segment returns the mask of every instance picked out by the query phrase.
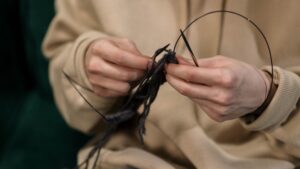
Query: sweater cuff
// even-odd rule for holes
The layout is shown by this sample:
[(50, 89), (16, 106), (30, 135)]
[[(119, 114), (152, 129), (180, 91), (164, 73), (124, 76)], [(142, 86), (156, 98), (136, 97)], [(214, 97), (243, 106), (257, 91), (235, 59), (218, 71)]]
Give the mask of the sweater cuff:
[[(249, 130), (260, 131), (269, 131), (275, 129), (279, 126), (286, 121), (290, 114), (295, 108), (300, 96), (300, 80), (298, 76), (294, 73), (284, 70), (278, 67), (274, 67), (274, 83), (278, 86), (275, 95), (270, 103), (264, 111), (256, 120), (251, 123), (247, 124), (246, 122), (242, 120), (242, 124), (245, 128)], [(271, 68), (266, 66), (263, 70), (271, 73)]]

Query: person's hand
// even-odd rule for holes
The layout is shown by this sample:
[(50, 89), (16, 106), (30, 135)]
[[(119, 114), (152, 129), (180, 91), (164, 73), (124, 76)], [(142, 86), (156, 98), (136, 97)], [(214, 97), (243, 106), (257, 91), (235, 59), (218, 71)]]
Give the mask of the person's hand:
[(88, 79), (92, 86), (95, 93), (102, 97), (117, 97), (127, 95), (131, 88), (130, 84), (136, 81), (143, 76), (144, 72), (147, 68), (151, 61), (150, 58), (145, 56), (140, 53), (135, 44), (131, 41), (127, 39), (119, 38), (107, 38), (105, 39), (100, 39), (95, 41), (90, 45), (85, 58), (85, 68), (87, 73)]
[(179, 64), (168, 64), (166, 67), (166, 78), (170, 85), (172, 86), (183, 95), (187, 96), (197, 103), (204, 110), (206, 114), (214, 120), (220, 122), (233, 119), (238, 118), (257, 109), (265, 100), (270, 87), (270, 81), (267, 75), (260, 70), (250, 65), (243, 62), (222, 56), (217, 56), (210, 58), (197, 60), (199, 67), (194, 66), (194, 63), (187, 61), (180, 57), (178, 57)]

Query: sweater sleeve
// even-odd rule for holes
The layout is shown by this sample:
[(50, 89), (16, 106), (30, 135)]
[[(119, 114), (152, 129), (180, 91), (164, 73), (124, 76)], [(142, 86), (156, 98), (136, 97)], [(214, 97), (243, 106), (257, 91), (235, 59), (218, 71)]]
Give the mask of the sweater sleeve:
[(96, 19), (91, 1), (87, 0), (82, 1), (64, 0), (57, 0), (55, 5), (57, 11), (56, 15), (51, 24), (43, 43), (43, 51), (49, 60), (49, 70), (50, 82), (52, 86), (56, 103), (66, 122), (72, 127), (86, 133), (90, 132), (101, 120), (100, 116), (94, 111), (89, 106), (72, 86), (63, 73), (63, 71), (79, 84), (77, 87), (80, 91), (87, 99), (92, 104), (101, 112), (104, 114), (109, 113), (117, 102), (117, 99), (108, 99), (97, 96), (92, 92), (92, 88), (87, 78), (84, 66), (84, 60), (85, 54), (89, 46), (94, 40), (108, 36), (105, 33), (101, 32), (101, 24)]
[[(290, 154), (299, 158), (300, 156), (300, 124), (299, 126), (300, 118), (300, 103), (299, 99), (300, 97), (300, 67), (296, 67), (284, 69), (279, 67), (274, 67), (274, 83), (278, 86), (275, 94), (272, 100), (269, 105), (265, 110), (256, 120), (249, 124), (246, 124), (243, 120), (242, 122), (243, 126), (248, 130), (259, 131), (264, 132), (270, 140), (270, 143), (276, 147), (283, 150), (288, 154)], [(271, 68), (266, 66), (263, 70), (271, 73)]]

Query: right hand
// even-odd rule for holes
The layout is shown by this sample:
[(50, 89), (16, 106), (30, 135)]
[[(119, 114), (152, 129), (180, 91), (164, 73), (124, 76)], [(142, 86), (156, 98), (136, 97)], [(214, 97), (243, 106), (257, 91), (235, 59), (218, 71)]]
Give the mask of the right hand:
[(121, 38), (107, 38), (94, 41), (89, 47), (85, 59), (85, 69), (87, 73), (88, 79), (92, 86), (95, 93), (99, 96), (103, 97), (110, 98), (128, 95), (131, 88), (130, 83), (137, 81), (141, 78), (151, 62), (150, 57), (142, 55), (133, 42), (127, 39)]

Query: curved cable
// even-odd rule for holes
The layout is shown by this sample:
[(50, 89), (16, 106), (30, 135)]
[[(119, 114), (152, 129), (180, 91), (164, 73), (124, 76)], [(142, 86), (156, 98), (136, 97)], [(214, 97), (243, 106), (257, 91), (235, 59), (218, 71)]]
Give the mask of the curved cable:
[(181, 38), (183, 38), (182, 35), (185, 32), (197, 21), (205, 17), (206, 16), (217, 13), (228, 13), (233, 14), (242, 18), (246, 20), (253, 25), (263, 38), (267, 46), (271, 67), (271, 74), (272, 78), (271, 79), (271, 83), (268, 95), (271, 93), (274, 82), (274, 72), (273, 63), (273, 59), (269, 43), (265, 35), (262, 31), (257, 24), (247, 17), (243, 15), (236, 12), (225, 10), (217, 10), (209, 12), (208, 12), (198, 17), (188, 24), (182, 31), (182, 32), (177, 39), (174, 46), (173, 51), (175, 52), (177, 46), (180, 39)]

